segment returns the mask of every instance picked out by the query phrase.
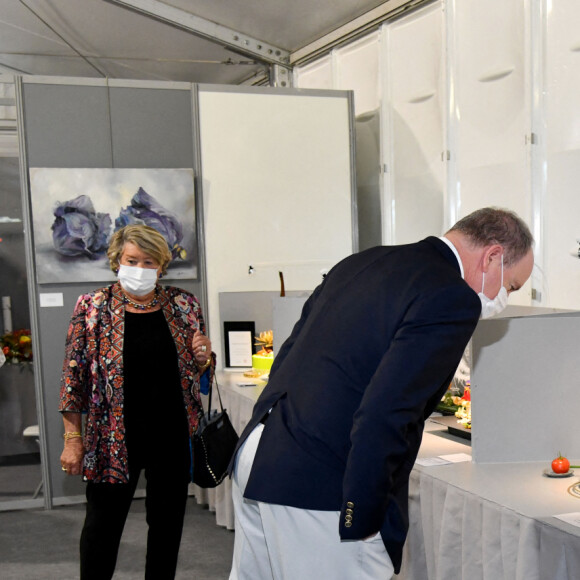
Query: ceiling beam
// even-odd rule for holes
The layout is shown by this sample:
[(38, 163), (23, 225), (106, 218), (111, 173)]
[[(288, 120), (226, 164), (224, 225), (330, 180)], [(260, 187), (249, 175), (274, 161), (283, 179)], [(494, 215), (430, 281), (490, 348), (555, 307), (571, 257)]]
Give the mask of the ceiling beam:
[(290, 56), (289, 51), (254, 38), (241, 32), (234, 30), (156, 0), (104, 0), (110, 3), (123, 7), (178, 28), (195, 35), (220, 45), (239, 54), (250, 57), (259, 62), (289, 67)]
[(290, 59), (291, 66), (304, 65), (330, 52), (332, 49), (350, 42), (378, 28), (384, 22), (399, 17), (406, 12), (423, 5), (433, 2), (433, 0), (386, 0), (384, 3), (366, 13), (292, 53)]
[(5, 74), (13, 75), (14, 74), (28, 74), (27, 72), (10, 66), (6, 65), (0, 63), (0, 75)]

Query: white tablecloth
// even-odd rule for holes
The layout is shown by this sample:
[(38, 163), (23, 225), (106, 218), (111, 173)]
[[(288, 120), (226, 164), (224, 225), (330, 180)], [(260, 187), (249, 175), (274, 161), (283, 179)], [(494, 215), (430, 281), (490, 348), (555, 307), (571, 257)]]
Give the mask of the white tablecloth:
[[(564, 479), (547, 478), (542, 473), (547, 465), (539, 463), (473, 464), (468, 462), (434, 467), (415, 466), (410, 479), (410, 529), (404, 553), (403, 569), (398, 577), (407, 580), (577, 580), (580, 576), (580, 529), (552, 517), (558, 514), (580, 512), (580, 501), (569, 494), (566, 490), (579, 479), (575, 476)], [(443, 438), (442, 433), (425, 433), (419, 457), (431, 457), (449, 453), (470, 453), (470, 446)]]
[[(532, 463), (475, 464), (466, 462), (432, 467), (415, 466), (410, 477), (410, 529), (404, 552), (402, 571), (396, 578), (407, 580), (578, 580), (580, 576), (580, 529), (553, 517), (558, 514), (580, 512), (580, 500), (567, 493), (568, 488), (580, 479), (576, 476), (563, 479), (547, 478), (542, 474), (546, 464)], [(239, 387), (235, 383), (246, 380), (241, 373), (218, 373), (223, 405), (227, 408), (235, 428), (240, 433), (249, 420), (254, 403), (266, 384), (260, 380), (257, 387)], [(198, 502), (206, 504), (215, 512), (217, 524), (233, 530), (234, 517), (231, 499), (231, 483), (229, 479), (215, 489), (205, 490), (191, 486)], [(431, 431), (425, 433), (418, 457), (431, 457), (453, 453), (472, 453), (469, 443), (447, 435), (445, 429), (428, 422)]]
[[(244, 378), (242, 372), (219, 372), (217, 377), (223, 406), (227, 410), (234, 427), (240, 435), (250, 419), (254, 404), (265, 385), (265, 381)], [(190, 487), (190, 493), (194, 495), (198, 503), (208, 505), (209, 509), (216, 513), (216, 523), (229, 529), (234, 529), (234, 515), (231, 497), (231, 480), (227, 478), (216, 489), (203, 489), (193, 484)], [(255, 387), (238, 387), (237, 382), (251, 382), (258, 383)], [(212, 400), (212, 409), (218, 405), (217, 394), (214, 389)]]

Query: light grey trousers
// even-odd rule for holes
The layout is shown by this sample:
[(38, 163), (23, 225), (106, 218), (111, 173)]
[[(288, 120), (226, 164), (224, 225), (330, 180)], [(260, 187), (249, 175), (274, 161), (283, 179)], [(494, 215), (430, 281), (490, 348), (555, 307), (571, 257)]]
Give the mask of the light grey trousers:
[(264, 425), (259, 424), (251, 433), (239, 451), (236, 460), (232, 488), (235, 517), (235, 538), (233, 562), (229, 580), (389, 580), (394, 573), (393, 566), (379, 534), (365, 540), (355, 541), (341, 541), (338, 533), (340, 512), (308, 510), (244, 499), (243, 495)]

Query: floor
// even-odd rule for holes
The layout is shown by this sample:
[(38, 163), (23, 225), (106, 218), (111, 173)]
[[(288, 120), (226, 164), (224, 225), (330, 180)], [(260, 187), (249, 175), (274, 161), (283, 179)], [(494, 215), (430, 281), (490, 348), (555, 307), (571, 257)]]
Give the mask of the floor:
[[(46, 510), (25, 510), (0, 513), (0, 556), (2, 580), (78, 580), (78, 541), (84, 517), (84, 505), (75, 505)], [(234, 533), (216, 525), (214, 514), (196, 502), (192, 496), (189, 501), (186, 514), (177, 575), (177, 580), (226, 580), (229, 574), (233, 547)], [(144, 499), (134, 500), (124, 531), (114, 580), (143, 579), (146, 535)]]
[[(47, 510), (41, 508), (9, 511), (0, 511), (0, 580), (78, 580), (78, 541), (84, 518), (84, 503)], [(194, 497), (189, 497), (177, 573), (177, 580), (226, 580), (229, 574), (233, 549), (234, 533), (216, 525), (215, 515), (205, 507), (198, 505)], [(135, 499), (125, 526), (114, 580), (135, 580), (143, 578), (147, 526), (145, 524), (144, 499)], [(20, 461), (0, 462), (0, 502), (4, 502), (32, 497), (40, 480), (40, 464), (29, 457)]]

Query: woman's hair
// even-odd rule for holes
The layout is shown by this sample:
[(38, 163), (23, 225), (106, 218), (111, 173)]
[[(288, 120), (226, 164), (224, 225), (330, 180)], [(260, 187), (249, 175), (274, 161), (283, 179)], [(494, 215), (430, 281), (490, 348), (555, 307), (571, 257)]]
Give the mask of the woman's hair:
[(487, 207), (475, 211), (457, 222), (449, 231), (458, 231), (464, 234), (475, 247), (483, 247), (495, 244), (501, 245), (504, 250), (504, 265), (509, 266), (515, 264), (526, 255), (533, 245), (533, 237), (527, 225), (518, 215), (509, 210), (492, 207)]
[(166, 240), (158, 231), (149, 226), (140, 224), (128, 225), (117, 231), (112, 235), (107, 252), (111, 270), (116, 273), (119, 267), (119, 261), (127, 242), (133, 243), (159, 263), (161, 268), (161, 274), (166, 274), (167, 268), (172, 259), (172, 255), (170, 251)]

